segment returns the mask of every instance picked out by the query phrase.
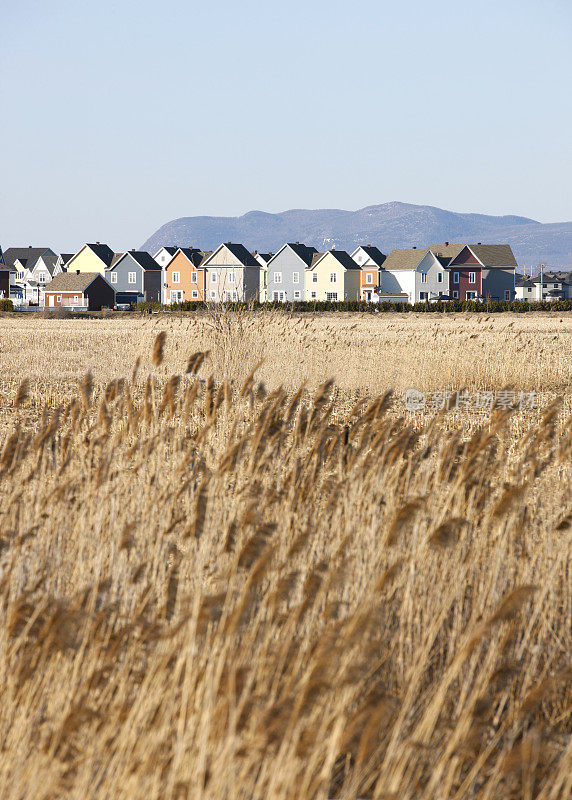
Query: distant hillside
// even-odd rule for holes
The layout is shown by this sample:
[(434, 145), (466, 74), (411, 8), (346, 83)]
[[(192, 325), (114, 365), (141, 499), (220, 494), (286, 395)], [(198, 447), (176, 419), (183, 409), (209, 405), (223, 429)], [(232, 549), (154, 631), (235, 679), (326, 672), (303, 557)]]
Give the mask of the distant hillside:
[(163, 245), (195, 246), (205, 250), (213, 249), (224, 241), (242, 242), (250, 249), (275, 252), (286, 241), (299, 241), (323, 251), (334, 246), (351, 251), (360, 243), (376, 244), (385, 253), (396, 247), (424, 246), (433, 242), (458, 241), (511, 244), (519, 265), (534, 265), (542, 261), (551, 267), (572, 266), (572, 222), (547, 224), (519, 216), (495, 216), (452, 212), (433, 207), (392, 202), (364, 208), (354, 212), (339, 210), (291, 210), (276, 214), (252, 211), (240, 217), (189, 217), (177, 219), (162, 226), (141, 247), (153, 253)]

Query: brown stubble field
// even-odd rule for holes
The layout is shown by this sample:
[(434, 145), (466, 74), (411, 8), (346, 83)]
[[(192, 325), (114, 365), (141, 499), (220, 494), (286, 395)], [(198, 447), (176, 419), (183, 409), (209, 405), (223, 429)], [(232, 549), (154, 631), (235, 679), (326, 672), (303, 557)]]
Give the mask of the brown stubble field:
[[(4, 316), (0, 321), (0, 779), (1, 798), (228, 798), (298, 800), (304, 798), (567, 799), (572, 791), (572, 419), (571, 415), (572, 315), (396, 315), (300, 316), (214, 313), (198, 318), (188, 315), (65, 320)], [(400, 397), (407, 388), (538, 391), (535, 410), (406, 414)]]

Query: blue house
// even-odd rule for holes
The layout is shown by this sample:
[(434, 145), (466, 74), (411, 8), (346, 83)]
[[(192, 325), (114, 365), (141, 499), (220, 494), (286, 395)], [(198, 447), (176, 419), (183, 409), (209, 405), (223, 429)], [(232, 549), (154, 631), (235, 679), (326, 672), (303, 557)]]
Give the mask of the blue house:
[(113, 265), (105, 271), (105, 277), (115, 290), (116, 294), (116, 303), (161, 302), (162, 274), (162, 268), (149, 253), (142, 251), (132, 251), (127, 252)]

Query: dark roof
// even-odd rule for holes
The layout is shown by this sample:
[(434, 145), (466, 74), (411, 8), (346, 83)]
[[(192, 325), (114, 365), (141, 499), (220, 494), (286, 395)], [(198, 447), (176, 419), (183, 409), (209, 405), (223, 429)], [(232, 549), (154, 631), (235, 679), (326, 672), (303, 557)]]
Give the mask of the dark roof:
[[(389, 271), (394, 270), (414, 270), (418, 266), (420, 262), (427, 253), (429, 249), (419, 248), (409, 248), (407, 249), (393, 249), (387, 257), (383, 265), (384, 269)], [(432, 246), (431, 250), (436, 254)]]
[(60, 256), (62, 260), (62, 265), (64, 269), (68, 262), (72, 257), (73, 257), (74, 253), (61, 253)]
[(370, 245), (360, 245), (360, 247), (374, 262), (378, 266), (382, 265), (386, 259), (386, 255), (381, 252), (378, 247)]
[(196, 248), (177, 248), (177, 251), (181, 251), (186, 257), (195, 267), (199, 267), (202, 263), (204, 259), (204, 253)]
[(183, 249), (176, 246), (169, 246), (165, 245), (165, 246), (160, 247), (156, 254), (155, 255), (163, 249), (165, 249), (169, 254), (173, 256), (177, 251), (179, 249)]
[(99, 272), (94, 272), (78, 273), (73, 271), (71, 272), (61, 273), (54, 278), (50, 283), (46, 285), (46, 291), (59, 291), (63, 292), (72, 291), (82, 292), (98, 277), (105, 280)]
[(316, 248), (299, 243), (288, 243), (288, 247), (290, 247), (301, 260), (309, 267), (312, 263), (313, 257), (317, 252)]
[(144, 270), (161, 271), (161, 267), (147, 251), (129, 251), (124, 254), (116, 261), (114, 263), (111, 268), (113, 268), (125, 257), (129, 256), (141, 266)]
[(206, 251), (202, 253), (202, 259), (200, 263), (200, 266), (204, 265), (204, 264), (213, 253), (213, 251)]
[(341, 250), (334, 249), (329, 251), (330, 254), (334, 256), (343, 267), (348, 270), (361, 270), (361, 267), (353, 260), (348, 252)]
[(97, 243), (87, 243), (86, 246), (90, 248), (100, 259), (108, 269), (110, 267), (118, 260), (117, 256), (121, 257), (122, 254), (115, 254), (108, 245)]
[(16, 260), (18, 260), (30, 269), (42, 255), (56, 255), (50, 248), (42, 247), (22, 247), (24, 248), (10, 247), (4, 253), (4, 260), (7, 266), (13, 268)]
[(274, 254), (270, 253), (259, 253), (255, 251), (251, 254), (256, 258), (260, 258), (264, 260), (264, 262), (268, 263)]
[(223, 245), (240, 261), (243, 266), (252, 266), (259, 267), (260, 265), (256, 259), (247, 249), (243, 244), (227, 242)]

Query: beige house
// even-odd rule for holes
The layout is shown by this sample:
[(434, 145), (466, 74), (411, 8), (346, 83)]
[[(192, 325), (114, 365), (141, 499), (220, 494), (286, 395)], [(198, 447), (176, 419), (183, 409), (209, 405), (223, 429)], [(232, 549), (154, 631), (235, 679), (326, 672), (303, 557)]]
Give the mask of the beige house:
[(306, 299), (310, 301), (320, 301), (341, 302), (345, 300), (360, 300), (360, 284), (361, 268), (346, 251), (332, 250), (324, 254), (316, 254), (306, 273)]
[(87, 273), (98, 272), (103, 275), (107, 269), (109, 269), (124, 255), (114, 253), (109, 246), (98, 242), (85, 244), (68, 262), (66, 269), (70, 272), (76, 272)]
[(251, 300), (259, 301), (261, 284), (261, 272), (262, 268), (258, 260), (241, 244), (228, 242), (219, 246), (204, 262), (201, 267), (205, 270), (205, 281), (204, 298), (206, 302), (243, 302)]

